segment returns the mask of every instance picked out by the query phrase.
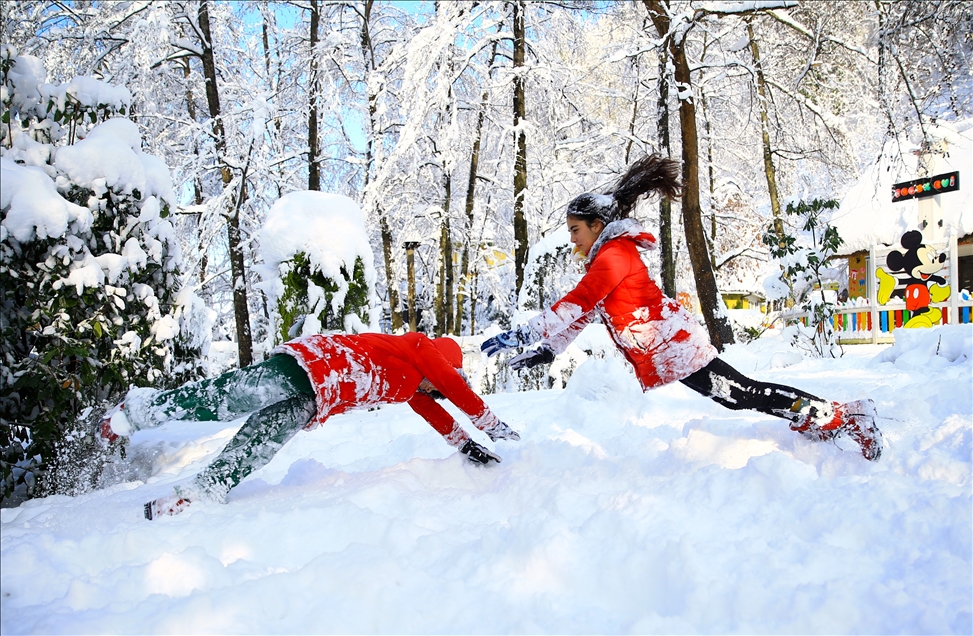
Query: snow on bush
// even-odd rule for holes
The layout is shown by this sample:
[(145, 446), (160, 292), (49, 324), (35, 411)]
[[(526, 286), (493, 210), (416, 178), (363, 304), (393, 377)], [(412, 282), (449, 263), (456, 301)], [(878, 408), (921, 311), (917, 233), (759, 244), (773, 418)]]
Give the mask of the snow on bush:
[(345, 196), (313, 191), (299, 191), (285, 195), (273, 205), (259, 234), (259, 250), (264, 264), (256, 268), (263, 281), (259, 286), (267, 295), (273, 310), (271, 331), (278, 343), (297, 336), (337, 330), (361, 332), (378, 330), (379, 302), (375, 292), (376, 271), (362, 212), (353, 200)]
[(62, 85), (49, 85), (41, 62), (3, 45), (0, 49), (2, 107), (0, 223), (0, 274), (6, 283), (2, 289), (2, 350), (4, 381), (0, 389), (3, 496), (83, 490), (91, 457), (73, 452), (93, 442), (84, 417), (97, 417), (97, 407), (118, 399), (130, 386), (168, 386), (198, 375), (208, 343), (209, 314), (190, 290), (180, 291), (181, 253), (168, 217), (175, 199), (168, 169), (161, 160), (141, 152), (142, 137), (136, 124), (120, 116), (130, 107), (131, 96), (126, 89), (84, 76)]

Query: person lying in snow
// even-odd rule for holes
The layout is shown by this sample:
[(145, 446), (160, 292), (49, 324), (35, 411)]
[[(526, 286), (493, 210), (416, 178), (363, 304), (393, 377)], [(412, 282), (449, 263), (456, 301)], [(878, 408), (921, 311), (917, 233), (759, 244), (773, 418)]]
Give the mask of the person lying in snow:
[(843, 432), (857, 442), (865, 459), (876, 461), (881, 456), (883, 441), (875, 422), (874, 402), (865, 399), (842, 404), (825, 400), (794, 388), (750, 379), (719, 358), (705, 331), (683, 307), (663, 294), (648, 273), (637, 249), (655, 249), (656, 239), (629, 216), (639, 197), (654, 192), (673, 199), (682, 196), (678, 162), (651, 154), (635, 162), (606, 194), (585, 193), (572, 200), (567, 207), (566, 219), (572, 242), (581, 256), (586, 258), (586, 273), (575, 289), (524, 325), (485, 340), (480, 348), (490, 356), (506, 349), (514, 349), (540, 343), (537, 348), (512, 357), (507, 363), (515, 370), (553, 361), (597, 314), (620, 351), (632, 365), (644, 390), (677, 381), (733, 410), (750, 409), (790, 420), (790, 428), (815, 441), (831, 440)]
[(149, 520), (163, 514), (177, 514), (194, 500), (224, 501), (227, 492), (269, 461), (299, 430), (315, 428), (337, 413), (384, 404), (406, 402), (451, 444), (475, 463), (501, 462), (501, 458), (470, 438), (467, 433), (434, 398), (444, 396), (470, 417), (471, 422), (492, 439), (520, 440), (519, 434), (497, 418), (461, 375), (462, 352), (458, 344), (449, 338), (431, 339), (417, 332), (398, 336), (368, 333), (356, 335), (308, 336), (284, 343), (264, 362), (167, 391), (135, 389), (101, 422), (101, 437), (112, 441), (122, 434), (159, 425), (169, 420), (224, 421), (253, 413), (214, 461), (194, 478), (191, 485), (176, 487), (174, 494), (145, 504), (145, 515)]

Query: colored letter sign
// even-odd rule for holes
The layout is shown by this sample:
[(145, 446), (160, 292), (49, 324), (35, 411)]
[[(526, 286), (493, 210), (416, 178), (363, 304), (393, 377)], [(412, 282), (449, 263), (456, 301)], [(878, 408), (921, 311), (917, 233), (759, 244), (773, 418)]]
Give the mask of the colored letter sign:
[(959, 190), (959, 172), (955, 171), (931, 177), (894, 184), (892, 188), (892, 202), (897, 202), (913, 198), (925, 197), (952, 191)]

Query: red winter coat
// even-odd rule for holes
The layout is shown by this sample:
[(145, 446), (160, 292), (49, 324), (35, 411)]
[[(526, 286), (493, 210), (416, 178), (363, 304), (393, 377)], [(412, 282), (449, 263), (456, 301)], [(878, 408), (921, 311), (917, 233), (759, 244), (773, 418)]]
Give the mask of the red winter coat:
[(655, 249), (656, 240), (633, 219), (625, 219), (607, 224), (589, 254), (585, 275), (575, 288), (543, 313), (530, 320), (530, 324), (557, 353), (562, 352), (598, 312), (614, 342), (633, 366), (644, 390), (682, 379), (708, 364), (717, 354), (706, 333), (694, 318), (675, 301), (665, 296), (651, 278), (639, 255), (638, 248)]
[(313, 428), (325, 422), (329, 416), (350, 410), (384, 404), (406, 402), (454, 446), (461, 446), (469, 437), (443, 407), (429, 395), (417, 389), (425, 377), (448, 399), (470, 417), (474, 424), (481, 429), (493, 425), (498, 419), (456, 371), (462, 368), (462, 353), (458, 344), (447, 338), (430, 339), (423, 334), (410, 333), (400, 336), (372, 333), (356, 335), (306, 336), (280, 345), (273, 352), (292, 355), (307, 373), (316, 393), (318, 413), (306, 428)]

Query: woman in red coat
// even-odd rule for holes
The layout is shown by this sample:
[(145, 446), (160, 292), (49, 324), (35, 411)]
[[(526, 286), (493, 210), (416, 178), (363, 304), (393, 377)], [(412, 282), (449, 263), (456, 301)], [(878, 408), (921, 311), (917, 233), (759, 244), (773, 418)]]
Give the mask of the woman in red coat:
[(792, 429), (814, 440), (829, 440), (842, 431), (857, 441), (866, 460), (878, 460), (882, 449), (882, 437), (875, 425), (875, 410), (871, 399), (841, 404), (828, 401), (791, 387), (752, 380), (719, 359), (704, 330), (680, 304), (664, 295), (648, 274), (638, 249), (655, 249), (656, 239), (629, 216), (638, 198), (653, 192), (675, 199), (682, 194), (677, 162), (652, 154), (634, 163), (606, 194), (586, 193), (572, 200), (567, 209), (567, 224), (572, 243), (586, 259), (586, 274), (573, 290), (525, 325), (486, 340), (481, 348), (491, 356), (500, 351), (540, 343), (540, 347), (513, 357), (508, 363), (514, 368), (526, 368), (554, 360), (597, 314), (615, 343), (633, 367), (644, 390), (678, 380), (698, 392), (732, 409), (751, 409), (788, 419)]
[(251, 414), (215, 460), (186, 485), (176, 488), (175, 494), (145, 504), (146, 518), (179, 512), (194, 500), (223, 501), (229, 490), (270, 461), (279, 449), (301, 429), (311, 429), (342, 412), (385, 404), (406, 402), (453, 446), (475, 463), (501, 462), (501, 458), (473, 440), (435, 399), (444, 396), (470, 417), (472, 423), (495, 441), (501, 439), (519, 440), (519, 434), (497, 418), (461, 375), (463, 361), (460, 346), (449, 338), (431, 339), (417, 332), (398, 336), (371, 333), (355, 335), (308, 336), (279, 345), (272, 357), (261, 363), (165, 392), (148, 389), (132, 389), (121, 406), (102, 422), (102, 437), (109, 439), (173, 420), (229, 420)]

